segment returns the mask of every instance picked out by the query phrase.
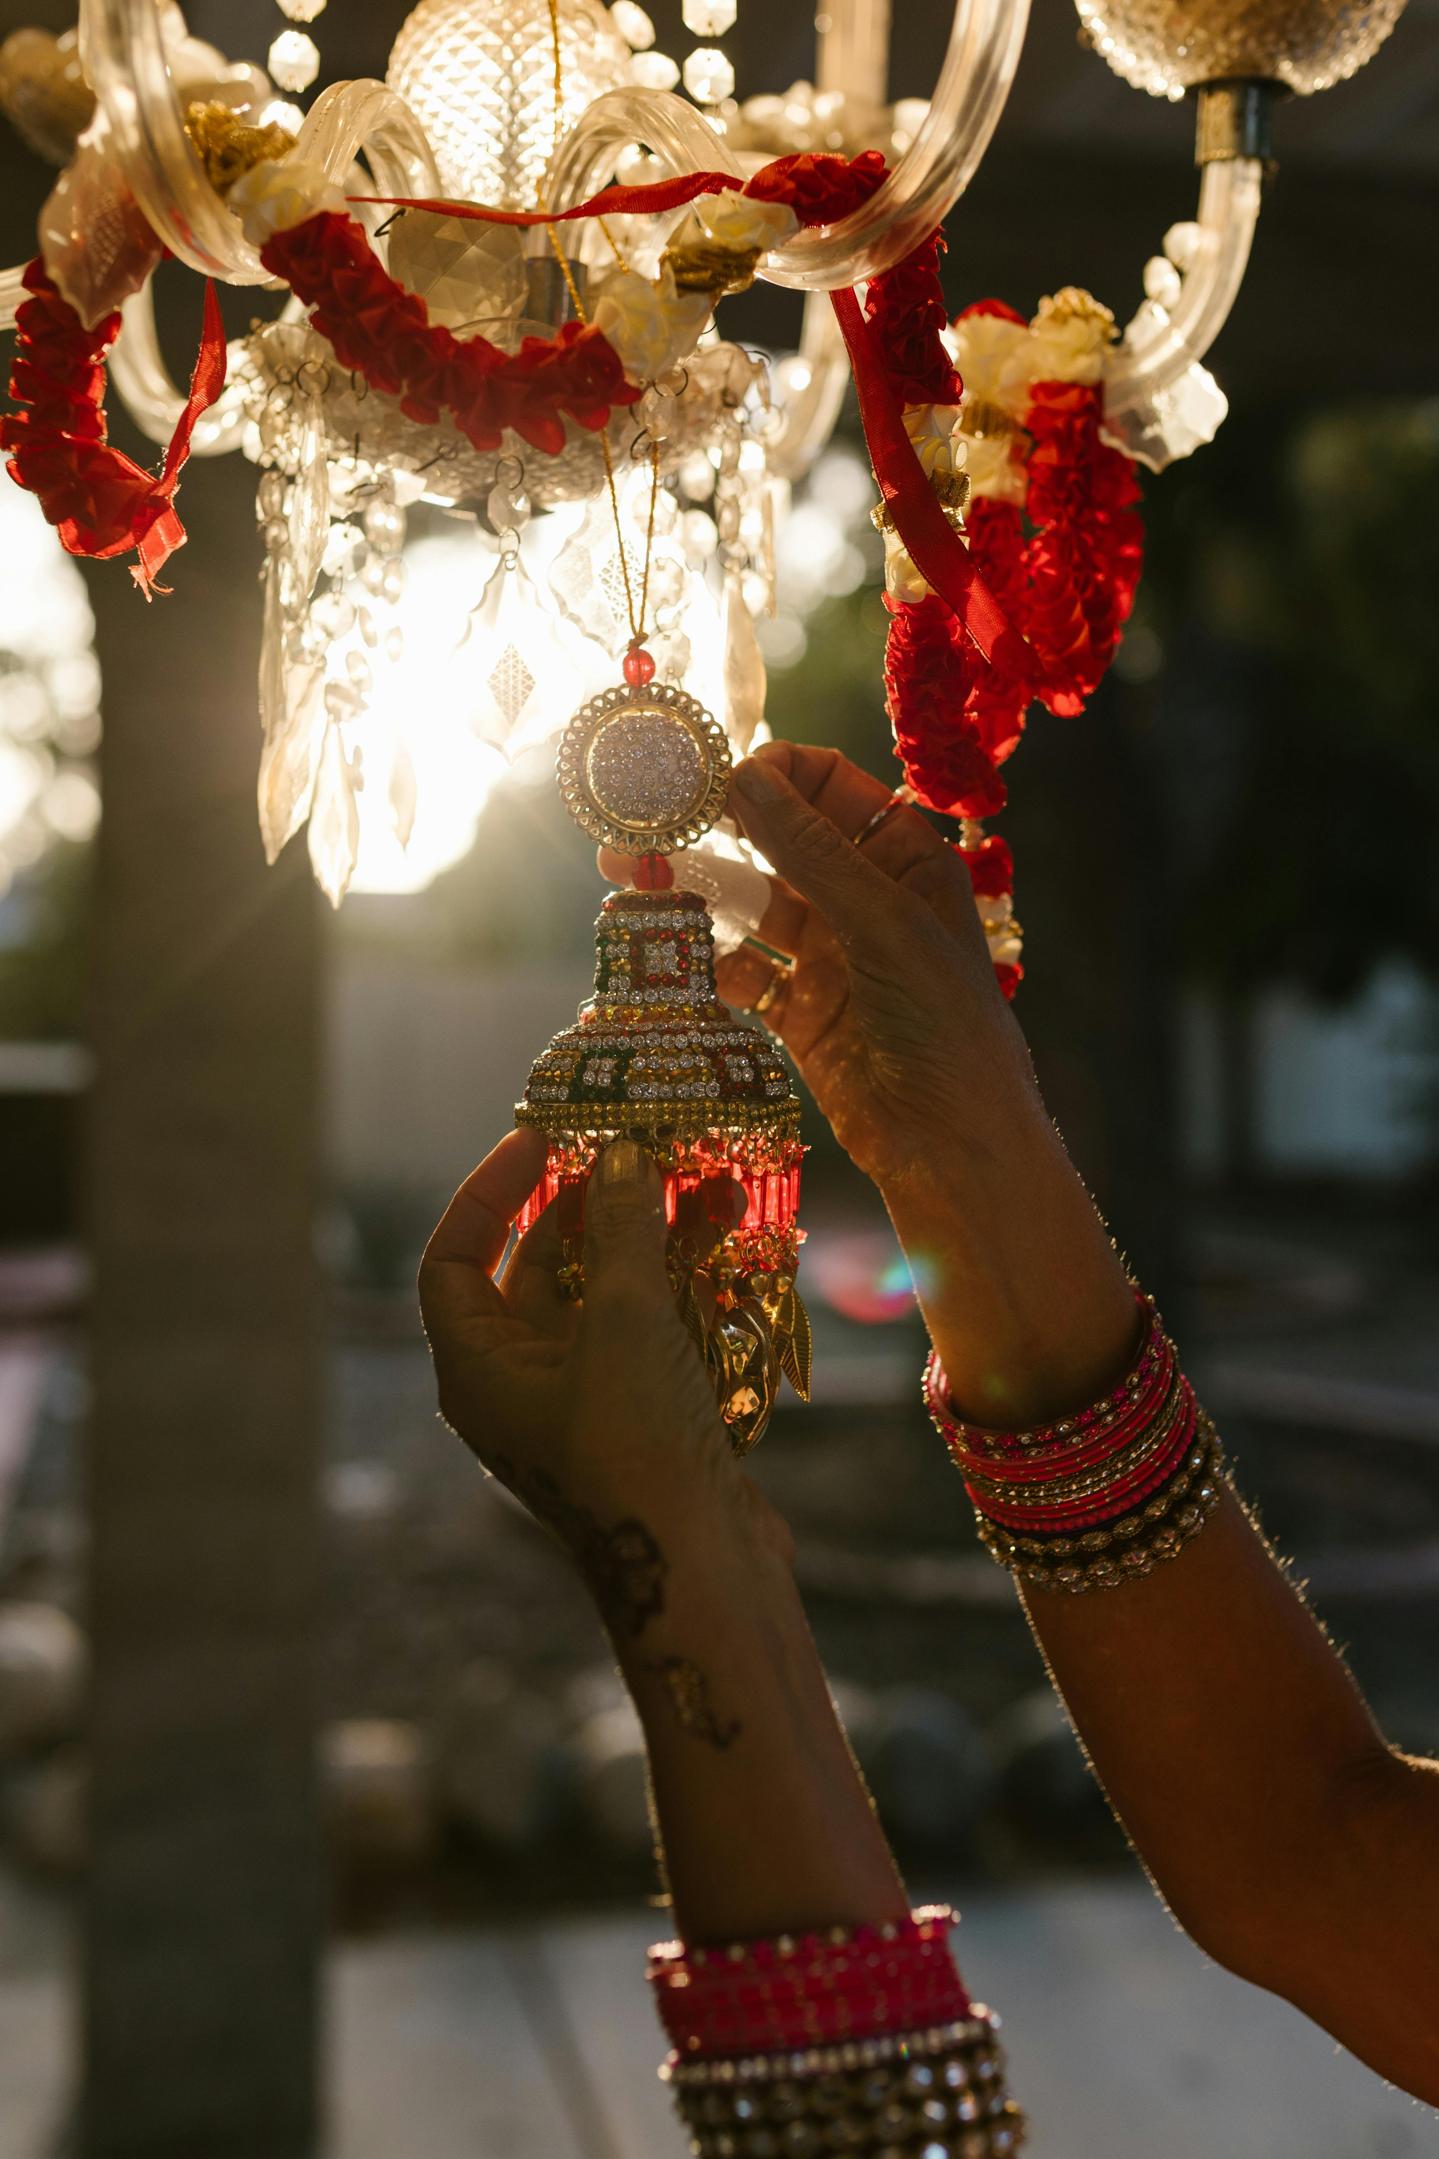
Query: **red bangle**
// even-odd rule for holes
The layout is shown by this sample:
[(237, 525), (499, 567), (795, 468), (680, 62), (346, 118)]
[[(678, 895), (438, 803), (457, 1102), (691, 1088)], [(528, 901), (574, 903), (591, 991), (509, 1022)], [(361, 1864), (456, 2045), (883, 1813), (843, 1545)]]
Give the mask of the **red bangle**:
[(926, 1400), (944, 1439), (963, 1467), (968, 1460), (1006, 1470), (1064, 1455), (1077, 1446), (1100, 1441), (1130, 1421), (1137, 1401), (1146, 1400), (1175, 1356), (1152, 1300), (1136, 1289), (1134, 1298), (1144, 1326), (1139, 1345), (1126, 1377), (1080, 1413), (1026, 1430), (994, 1430), (960, 1419), (947, 1402), (947, 1383), (937, 1354), (932, 1354), (926, 1371)]
[(1198, 1428), (1198, 1405), (1152, 1300), (1135, 1291), (1144, 1326), (1134, 1361), (1121, 1383), (1079, 1414), (1025, 1431), (993, 1431), (959, 1420), (948, 1406), (946, 1377), (936, 1355), (930, 1357), (925, 1376), (925, 1400), (978, 1514), (1013, 1534), (1037, 1539), (1085, 1535), (1133, 1511), (1160, 1494), (1187, 1462)]
[(946, 1907), (931, 1907), (888, 1925), (742, 1943), (719, 1949), (688, 1949), (672, 1942), (651, 1949), (648, 1974), (662, 2023), (680, 2060), (790, 2050), (958, 2022), (973, 2012), (947, 1940), (955, 1915)]
[(1186, 1380), (1172, 1419), (1145, 1444), (1141, 1456), (1131, 1468), (1107, 1480), (1100, 1477), (1091, 1491), (1063, 1499), (1055, 1496), (1050, 1504), (1036, 1504), (1046, 1496), (1042, 1486), (1018, 1505), (1011, 1494), (966, 1481), (966, 1489), (977, 1510), (1017, 1530), (1068, 1532), (1097, 1525), (1126, 1513), (1167, 1483), (1187, 1454), (1195, 1436), (1199, 1406)]

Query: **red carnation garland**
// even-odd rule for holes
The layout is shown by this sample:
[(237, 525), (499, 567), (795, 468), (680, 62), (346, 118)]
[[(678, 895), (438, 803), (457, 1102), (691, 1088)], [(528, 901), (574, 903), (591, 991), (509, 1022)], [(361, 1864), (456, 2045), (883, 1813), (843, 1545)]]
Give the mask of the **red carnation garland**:
[(1102, 387), (1049, 382), (1034, 384), (1024, 426), (1030, 438), (1026, 515), (1033, 530), (1024, 561), (1029, 587), (1025, 632), (1043, 660), (1046, 679), (1042, 700), (1057, 717), (1078, 715), (1109, 667), (1133, 603), (1143, 563), (1143, 525), (1133, 506), (1141, 495), (1131, 460), (1101, 440)]
[[(1052, 381), (1032, 384), (1024, 425), (1025, 505), (980, 498), (971, 503), (965, 521), (970, 557), (989, 592), (1024, 640), (1026, 664), (1014, 665), (1015, 648), (996, 649), (985, 666), (956, 618), (931, 594), (917, 602), (889, 601), (891, 623), (886, 658), (887, 700), (898, 750), (917, 796), (934, 808), (974, 818), (993, 814), (1005, 801), (998, 769), (1017, 746), (1029, 704), (1037, 699), (1057, 717), (1079, 714), (1110, 665), (1132, 607), (1144, 557), (1133, 462), (1102, 440), (1103, 393), (1101, 386)], [(1023, 318), (1001, 302), (985, 301), (968, 311), (1022, 323)], [(1000, 965), (995, 970), (1011, 996), (1021, 970)], [(1013, 877), (1008, 852), (985, 876)], [(989, 896), (1008, 896), (1011, 885), (989, 885)]]
[(107, 315), (89, 329), (61, 295), (38, 258), (23, 273), (23, 283), (32, 296), (16, 311), (17, 349), (8, 388), (19, 409), (0, 418), (0, 447), (10, 453), (7, 469), (17, 484), (36, 496), (68, 553), (101, 560), (136, 550), (139, 558), (131, 573), (148, 599), (158, 589), (158, 573), (186, 535), (173, 504), (197, 419), (219, 397), (225, 378), (227, 348), (214, 284), (207, 283), (203, 334), (188, 397), (157, 478), (108, 442), (103, 403), (106, 384), (105, 357), (120, 331), (120, 314)]
[[(939, 272), (944, 237), (936, 231), (894, 267), (868, 282), (862, 309), (871, 349), (860, 342), (852, 296), (835, 295), (836, 310), (857, 370), (862, 412), (877, 469), (884, 460), (883, 492), (903, 538), (924, 549), (931, 579), (946, 570), (946, 585), (914, 603), (892, 603), (885, 662), (887, 706), (908, 785), (919, 802), (945, 814), (974, 820), (997, 813), (1007, 796), (998, 768), (1015, 746), (1044, 661), (1021, 637), (1027, 570), (1023, 529), (1017, 513), (987, 515), (1006, 506), (977, 504), (967, 557), (949, 532), (899, 428), (905, 406), (958, 406), (964, 389), (943, 338), (948, 322)], [(833, 223), (867, 199), (886, 175), (884, 159), (871, 151), (851, 162), (813, 154), (778, 161), (748, 183), (747, 194), (789, 203), (803, 224)], [(1004, 842), (985, 840), (976, 848), (960, 848), (980, 898), (1010, 899), (1013, 858)], [(1012, 998), (1023, 971), (1016, 962), (998, 962), (995, 972), (1004, 996)], [(1053, 600), (1059, 599), (1058, 578), (1051, 578)]]
[(342, 364), (361, 373), (374, 389), (397, 398), (409, 418), (433, 425), (445, 411), (478, 451), (497, 449), (510, 429), (538, 451), (552, 455), (564, 448), (566, 417), (590, 433), (604, 429), (613, 409), (638, 402), (643, 388), (626, 380), (620, 358), (600, 331), (570, 321), (551, 339), (527, 338), (512, 356), (482, 337), (459, 339), (445, 326), (431, 323), (425, 302), (390, 276), (375, 256), (363, 227), (343, 213), (324, 211), (270, 237), (260, 259), (312, 312), (312, 322), (331, 345)]

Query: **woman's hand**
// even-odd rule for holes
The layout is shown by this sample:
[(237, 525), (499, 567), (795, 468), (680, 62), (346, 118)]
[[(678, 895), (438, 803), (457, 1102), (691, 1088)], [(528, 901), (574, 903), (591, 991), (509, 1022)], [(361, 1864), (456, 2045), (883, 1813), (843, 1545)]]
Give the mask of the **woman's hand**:
[(537, 1133), (521, 1130), (508, 1134), (461, 1187), (430, 1240), (419, 1273), (421, 1310), (434, 1357), (441, 1414), (490, 1471), (561, 1537), (583, 1567), (609, 1617), (636, 1617), (654, 1593), (655, 1557), (672, 1521), (703, 1518), (784, 1551), (788, 1535), (735, 1461), (707, 1376), (678, 1312), (665, 1269), (666, 1233), (660, 1176), (651, 1158), (633, 1141), (617, 1141), (601, 1157), (586, 1198), (583, 1301), (569, 1301), (556, 1286), (563, 1255), (552, 1208), (518, 1242), (500, 1273), (515, 1218), (544, 1171), (545, 1143)]
[(586, 1195), (583, 1302), (571, 1304), (555, 1286), (562, 1253), (551, 1213), (526, 1233), (499, 1274), (514, 1222), (544, 1169), (544, 1142), (522, 1130), (505, 1138), (462, 1186), (431, 1239), (421, 1266), (420, 1295), (445, 1418), (492, 1472), (565, 1542), (592, 1589), (646, 1733), (654, 1804), (677, 1922), (688, 1941), (718, 1941), (833, 1924), (878, 1924), (905, 1912), (904, 1893), (840, 1730), (794, 1585), (789, 1533), (736, 1462), (700, 1359), (678, 1315), (665, 1267), (666, 1232), (659, 1172), (642, 1148), (621, 1140), (603, 1154)]
[(747, 835), (782, 874), (757, 936), (794, 961), (792, 974), (778, 982), (766, 956), (747, 945), (720, 965), (721, 993), (743, 1007), (774, 991), (763, 1015), (792, 1055), (840, 1141), (861, 1169), (888, 1190), (915, 1176), (925, 1178), (966, 1142), (981, 1143), (992, 1117), (1035, 1116), (1039, 1107), (1026, 1046), (994, 979), (967, 867), (916, 808), (895, 805), (886, 788), (834, 750), (775, 743), (739, 765), (731, 805)]
[[(731, 804), (749, 838), (780, 874), (758, 937), (794, 961), (762, 1015), (790, 1051), (842, 1144), (879, 1187), (912, 1267), (919, 1296), (957, 1405), (982, 1422), (1026, 1423), (1084, 1402), (1124, 1368), (1134, 1335), (1134, 1308), (1122, 1268), (1043, 1106), (1023, 1037), (995, 982), (965, 865), (920, 813), (906, 806), (875, 822), (891, 798), (885, 788), (834, 751), (775, 742), (736, 768)], [(754, 1008), (776, 984), (773, 962), (749, 946), (722, 962), (720, 988), (734, 1003)]]

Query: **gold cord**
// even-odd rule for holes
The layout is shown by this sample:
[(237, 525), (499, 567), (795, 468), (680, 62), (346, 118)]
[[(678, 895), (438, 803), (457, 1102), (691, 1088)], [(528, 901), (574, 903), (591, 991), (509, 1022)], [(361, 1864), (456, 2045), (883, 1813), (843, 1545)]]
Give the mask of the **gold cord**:
[[(636, 609), (620, 510), (612, 455), (607, 429), (601, 429), (599, 438), (605, 467), (607, 488), (614, 522), (632, 644), (637, 647), (643, 640), (659, 482), (659, 447), (651, 440), (650, 459), (652, 480), (639, 605)], [(558, 0), (548, 0), (554, 67), (554, 107), (551, 155), (558, 147), (562, 126), (563, 73)], [(545, 224), (550, 247), (559, 265), (577, 321), (588, 326), (588, 316), (574, 276), (553, 221)], [(603, 218), (598, 221), (621, 268), (628, 268)], [(540, 209), (547, 210), (549, 206), (540, 192)]]

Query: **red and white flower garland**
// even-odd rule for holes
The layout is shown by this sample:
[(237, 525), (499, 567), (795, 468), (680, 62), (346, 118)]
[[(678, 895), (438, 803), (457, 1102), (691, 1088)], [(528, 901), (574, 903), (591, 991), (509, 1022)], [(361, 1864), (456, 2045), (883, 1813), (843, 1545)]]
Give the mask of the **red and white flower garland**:
[[(836, 294), (887, 509), (887, 705), (910, 791), (923, 806), (970, 821), (994, 814), (1006, 801), (1000, 768), (1016, 746), (1032, 700), (1059, 715), (1079, 713), (1111, 661), (1140, 576), (1142, 541), (1132, 463), (1100, 439), (1108, 316), (1082, 293), (1057, 294), (1028, 325), (1012, 309), (987, 301), (948, 324), (938, 269), (944, 239), (936, 232), (865, 287), (862, 308)], [(387, 273), (362, 226), (321, 171), (292, 158), (259, 161), (228, 195), (267, 268), (303, 302), (340, 361), (422, 425), (448, 419), (480, 451), (498, 449), (510, 430), (545, 455), (561, 451), (570, 424), (595, 433), (643, 396), (655, 355), (689, 348), (711, 302), (677, 290), (670, 270), (649, 281), (618, 271), (589, 324), (567, 322), (552, 339), (526, 339), (516, 354), (431, 322), (424, 302)], [(159, 478), (145, 473), (105, 441), (103, 358), (119, 327), (115, 316), (87, 329), (38, 263), (31, 266), (10, 393), (23, 408), (0, 423), (13, 477), (36, 493), (72, 552), (100, 556), (137, 549), (144, 589), (183, 534), (172, 502), (196, 417), (223, 387), (224, 345), (213, 290), (191, 397)], [(635, 208), (695, 204), (688, 229), (741, 255), (774, 245), (795, 227), (833, 224), (859, 206), (887, 177), (883, 156), (870, 151), (852, 160), (807, 153), (775, 160), (743, 186), (718, 173), (627, 191)], [(1006, 995), (1020, 979), (1009, 848), (968, 831), (961, 844)], [(961, 543), (959, 508), (967, 488), (974, 490)], [(899, 421), (871, 427), (875, 401)], [(493, 215), (473, 206), (445, 205), (462, 215)]]
[(104, 408), (105, 358), (121, 328), (119, 313), (107, 314), (89, 328), (56, 287), (39, 259), (29, 264), (22, 279), (31, 296), (17, 311), (17, 350), (8, 387), (17, 409), (0, 419), (0, 448), (9, 453), (7, 469), (15, 483), (33, 493), (70, 554), (100, 560), (135, 551), (139, 559), (132, 572), (146, 597), (161, 589), (156, 581), (165, 561), (186, 537), (173, 503), (197, 418), (218, 398), (225, 381), (226, 347), (214, 286), (207, 286), (203, 335), (189, 394), (158, 476), (146, 471), (108, 441)]

